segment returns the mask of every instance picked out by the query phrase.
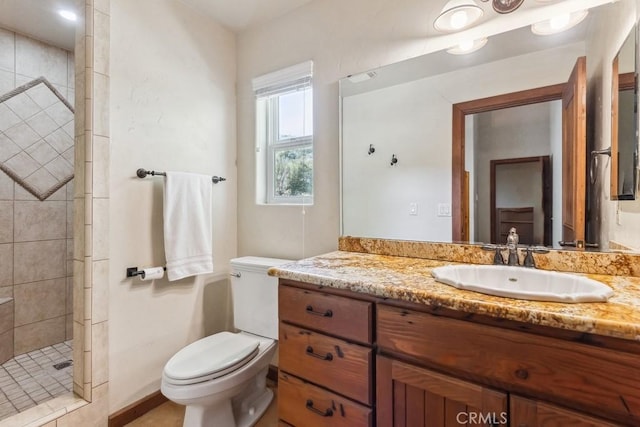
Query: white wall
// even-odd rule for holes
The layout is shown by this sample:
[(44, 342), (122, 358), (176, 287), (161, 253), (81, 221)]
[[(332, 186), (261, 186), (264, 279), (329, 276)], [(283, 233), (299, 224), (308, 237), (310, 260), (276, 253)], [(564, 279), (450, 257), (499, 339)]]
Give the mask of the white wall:
[[(235, 35), (176, 0), (111, 0), (111, 135), (110, 223), (109, 358), (109, 396), (111, 413), (159, 389), (162, 369), (167, 360), (179, 349), (202, 336), (229, 327), (228, 284), (228, 260), (236, 255), (236, 228), (235, 111)], [(229, 180), (213, 186), (213, 225), (215, 274), (206, 277), (190, 278), (171, 283), (163, 279), (153, 283), (125, 278), (125, 267), (164, 265), (162, 206), (163, 177), (135, 178), (135, 170), (141, 167), (163, 171), (172, 170), (224, 176)]]
[[(624, 42), (638, 15), (639, 0), (621, 0), (616, 8), (607, 8), (608, 13), (604, 13), (596, 29), (588, 32), (587, 41), (587, 53), (589, 60), (587, 67), (589, 85), (587, 102), (598, 106), (592, 113), (594, 127), (592, 149), (597, 150), (609, 147), (611, 143), (611, 101), (612, 63), (613, 59)], [(608, 249), (609, 240), (636, 249), (640, 248), (640, 229), (637, 225), (640, 221), (640, 215), (633, 211), (639, 211), (635, 207), (640, 201), (611, 201), (610, 188), (610, 161), (601, 155), (599, 161), (600, 166), (597, 171), (597, 179), (591, 191), (594, 198), (591, 208), (593, 213), (591, 219), (594, 231), (602, 245), (602, 249)], [(620, 216), (618, 212), (626, 208), (630, 213)]]

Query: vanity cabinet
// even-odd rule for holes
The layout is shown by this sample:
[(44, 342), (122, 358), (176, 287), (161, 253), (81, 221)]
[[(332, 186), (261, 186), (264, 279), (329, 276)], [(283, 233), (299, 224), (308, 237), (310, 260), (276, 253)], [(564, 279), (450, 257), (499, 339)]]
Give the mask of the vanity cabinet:
[(435, 426), (492, 425), (507, 424), (507, 394), (496, 390), (422, 368), (383, 356), (377, 356), (377, 426)]
[[(451, 401), (458, 412), (466, 405), (466, 411), (483, 413), (485, 417), (506, 411), (510, 426), (526, 427), (543, 426), (602, 426), (611, 421), (612, 425), (640, 425), (640, 356), (636, 353), (592, 345), (540, 334), (541, 328), (534, 333), (452, 318), (400, 307), (377, 304), (377, 343), (378, 347), (377, 380), (377, 404), (378, 426), (406, 425), (401, 422), (389, 421), (389, 413), (402, 418), (410, 400), (401, 398), (403, 387), (415, 394), (414, 387), (435, 395), (446, 403)], [(497, 396), (509, 397), (510, 407), (500, 406)], [(431, 424), (424, 422), (415, 425), (449, 426), (445, 413), (442, 423)], [(499, 415), (492, 425), (507, 425)]]
[(279, 289), (279, 396), (278, 403), (279, 417), (283, 423), (299, 427), (328, 426), (369, 426), (373, 425), (373, 341), (373, 324), (374, 304), (370, 301), (351, 296), (343, 292), (339, 295), (296, 282), (281, 279)]

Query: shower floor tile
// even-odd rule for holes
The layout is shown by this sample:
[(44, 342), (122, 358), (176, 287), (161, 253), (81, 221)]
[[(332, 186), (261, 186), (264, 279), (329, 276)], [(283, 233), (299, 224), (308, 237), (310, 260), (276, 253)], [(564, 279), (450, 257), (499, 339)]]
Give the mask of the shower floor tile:
[(73, 368), (72, 364), (57, 370), (54, 365), (72, 360), (72, 341), (67, 341), (17, 356), (0, 365), (0, 420), (16, 414), (60, 395), (71, 392), (73, 381)]

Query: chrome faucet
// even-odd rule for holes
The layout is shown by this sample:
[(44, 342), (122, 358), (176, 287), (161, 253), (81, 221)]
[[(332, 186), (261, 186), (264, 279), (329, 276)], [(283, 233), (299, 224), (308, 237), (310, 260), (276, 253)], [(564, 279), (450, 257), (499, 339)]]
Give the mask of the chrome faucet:
[(511, 227), (508, 234), (507, 238), (507, 242), (508, 256), (507, 265), (512, 266), (519, 265), (519, 260), (517, 251), (517, 247), (519, 242), (519, 237), (516, 231), (516, 227)]
[[(503, 265), (516, 266), (520, 265), (531, 268), (536, 268), (533, 252), (541, 254), (550, 252), (547, 248), (539, 246), (529, 246), (525, 248), (521, 248), (525, 251), (525, 256), (521, 265), (519, 261), (518, 251), (519, 237), (515, 227), (512, 227), (509, 231), (507, 238), (506, 246), (490, 244), (481, 246), (483, 250), (495, 250), (493, 262), (494, 265)], [(503, 256), (502, 251), (506, 249), (508, 250), (508, 256), (506, 262)]]

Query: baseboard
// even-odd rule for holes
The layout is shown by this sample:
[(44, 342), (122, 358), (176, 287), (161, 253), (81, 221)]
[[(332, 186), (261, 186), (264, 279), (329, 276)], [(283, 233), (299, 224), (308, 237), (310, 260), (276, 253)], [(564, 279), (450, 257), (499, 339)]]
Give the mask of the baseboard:
[[(162, 404), (168, 401), (168, 399), (158, 391), (133, 403), (109, 416), (108, 427), (122, 427)], [(267, 379), (277, 384), (278, 380), (278, 367), (273, 365), (269, 365), (269, 369), (267, 375)]]
[(133, 403), (109, 416), (108, 423), (108, 427), (122, 427), (162, 404), (168, 401), (168, 399), (158, 391)]

